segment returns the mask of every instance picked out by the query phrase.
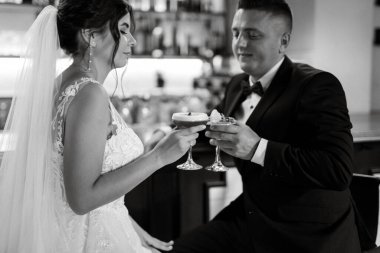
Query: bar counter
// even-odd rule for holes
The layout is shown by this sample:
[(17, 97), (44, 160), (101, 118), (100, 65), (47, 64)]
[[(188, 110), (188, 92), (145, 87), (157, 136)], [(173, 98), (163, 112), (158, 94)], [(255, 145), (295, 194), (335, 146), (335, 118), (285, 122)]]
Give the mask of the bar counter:
[(354, 143), (355, 172), (363, 174), (378, 174), (380, 171), (380, 113), (375, 113), (371, 114), (355, 114), (351, 115), (351, 121), (353, 125), (352, 132)]
[(374, 142), (380, 141), (380, 113), (376, 114), (355, 114), (351, 115), (351, 120), (353, 125), (352, 132), (353, 137), (355, 143)]

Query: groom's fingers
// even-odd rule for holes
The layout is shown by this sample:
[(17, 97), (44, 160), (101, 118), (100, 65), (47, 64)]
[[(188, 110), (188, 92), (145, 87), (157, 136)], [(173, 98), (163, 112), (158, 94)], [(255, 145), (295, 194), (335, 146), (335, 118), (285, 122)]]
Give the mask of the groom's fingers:
[(227, 141), (231, 141), (231, 142), (235, 140), (236, 138), (236, 134), (226, 133), (227, 132), (222, 132), (206, 131), (205, 134), (206, 137), (213, 139)]
[(233, 125), (233, 124), (226, 125), (220, 124), (221, 125), (215, 124), (210, 126), (210, 130), (213, 131), (222, 132), (231, 133), (235, 134), (240, 132), (238, 131), (241, 131), (241, 124), (237, 125)]

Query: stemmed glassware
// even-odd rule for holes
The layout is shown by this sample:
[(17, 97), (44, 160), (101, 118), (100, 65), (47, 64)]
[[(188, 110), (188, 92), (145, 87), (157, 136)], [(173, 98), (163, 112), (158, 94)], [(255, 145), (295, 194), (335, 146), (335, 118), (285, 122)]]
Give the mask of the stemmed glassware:
[[(186, 128), (199, 125), (204, 125), (208, 122), (209, 116), (205, 113), (196, 113), (192, 112), (186, 113), (177, 112), (179, 113), (174, 113), (172, 116), (172, 120), (175, 125), (179, 128)], [(192, 158), (192, 147), (191, 145), (188, 152), (188, 156), (186, 162), (177, 166), (178, 169), (187, 170), (198, 170), (203, 168), (202, 166), (194, 162)]]
[[(220, 148), (217, 144), (215, 151), (216, 151), (215, 160), (213, 164), (209, 166), (206, 167), (207, 170), (215, 172), (223, 172), (228, 171), (229, 168), (224, 165), (223, 164), (221, 160), (220, 149)], [(222, 115), (221, 113), (221, 119), (217, 120), (219, 121), (214, 121), (210, 120), (210, 126), (213, 125), (229, 125), (236, 124), (236, 120), (234, 118), (230, 117), (224, 117), (223, 113)]]

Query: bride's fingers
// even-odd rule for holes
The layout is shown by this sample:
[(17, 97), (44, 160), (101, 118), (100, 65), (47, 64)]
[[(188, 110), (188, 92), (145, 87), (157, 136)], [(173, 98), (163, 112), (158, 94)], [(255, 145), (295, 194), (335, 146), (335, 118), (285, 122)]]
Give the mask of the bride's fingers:
[(196, 126), (188, 128), (177, 130), (180, 134), (180, 135), (187, 136), (185, 135), (190, 135), (196, 133), (205, 129), (207, 127), (204, 125), (199, 125), (197, 126)]
[(165, 251), (169, 251), (173, 249), (172, 245), (175, 243), (172, 241), (168, 242), (164, 242), (159, 240), (155, 238), (152, 238), (151, 242), (150, 240), (150, 245), (155, 248), (161, 250)]

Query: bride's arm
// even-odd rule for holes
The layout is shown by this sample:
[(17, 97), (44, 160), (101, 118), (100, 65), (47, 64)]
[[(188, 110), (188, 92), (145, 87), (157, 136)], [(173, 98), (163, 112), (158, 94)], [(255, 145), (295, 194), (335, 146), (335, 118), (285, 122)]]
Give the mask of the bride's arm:
[(109, 111), (108, 96), (103, 88), (97, 85), (87, 85), (80, 90), (71, 103), (68, 109), (65, 125), (64, 148), (64, 181), (68, 203), (75, 213), (80, 214), (84, 214), (96, 208), (112, 201), (124, 195), (161, 167), (167, 164), (175, 161), (185, 154), (190, 144), (195, 144), (195, 138), (199, 135), (195, 132), (202, 130), (203, 127), (196, 127), (170, 133), (151, 151), (120, 168), (102, 175), (101, 173), (108, 126), (110, 119)]
[(148, 248), (153, 248), (165, 251), (169, 251), (172, 250), (173, 247), (171, 246), (175, 243), (172, 241), (168, 242), (164, 242), (158, 239), (153, 237), (149, 234), (142, 228), (141, 228), (135, 220), (130, 216), (130, 218), (132, 222), (132, 224), (140, 239), (142, 243), (142, 245)]

